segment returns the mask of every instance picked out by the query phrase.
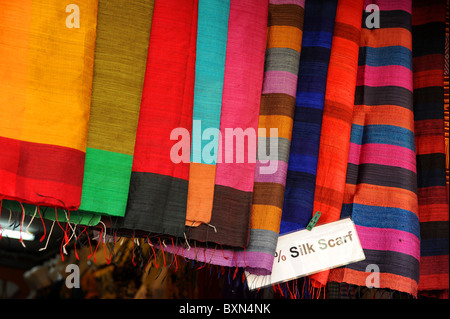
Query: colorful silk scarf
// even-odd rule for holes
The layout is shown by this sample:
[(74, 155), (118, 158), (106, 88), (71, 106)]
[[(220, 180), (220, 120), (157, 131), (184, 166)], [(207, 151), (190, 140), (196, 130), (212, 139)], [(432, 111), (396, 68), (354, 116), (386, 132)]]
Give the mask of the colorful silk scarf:
[(0, 198), (35, 205), (52, 206), (72, 210), (78, 209), (81, 199), (92, 85), (97, 15), (97, 0), (82, 0), (67, 6), (56, 0), (45, 1), (41, 0), (13, 1), (6, 0), (0, 3), (0, 89), (0, 111), (2, 115), (2, 123), (0, 127), (0, 144), (2, 151), (0, 158)]
[[(155, 1), (144, 84), (136, 138), (127, 210), (122, 226), (126, 229), (143, 231), (182, 237), (184, 233), (186, 214), (189, 170), (189, 152), (182, 154), (188, 160), (179, 162), (177, 157), (173, 159), (171, 152), (179, 136), (174, 136), (173, 131), (179, 130), (191, 134), (193, 104), (198, 0), (163, 0)], [(188, 146), (191, 140), (187, 135)]]
[[(350, 139), (353, 109), (355, 96), (355, 86), (357, 79), (359, 43), (360, 39), (363, 4), (363, 0), (338, 0), (336, 14), (327, 79), (318, 158), (314, 199), (313, 212), (320, 211), (321, 215), (318, 225), (336, 221), (340, 217), (344, 194)], [(320, 286), (326, 285), (328, 270), (311, 276), (313, 285)]]
[(444, 75), (445, 17), (445, 1), (432, 1), (412, 0), (412, 20), (414, 91), (415, 147), (416, 145), (417, 179), (421, 245), (419, 290), (421, 294), (440, 293), (448, 298), (449, 280), (449, 266), (448, 259), (449, 231), (448, 226), (449, 214), (448, 197), (446, 183), (446, 160), (444, 134)]
[(143, 0), (130, 2), (125, 0), (99, 0), (98, 20), (91, 108), (88, 133), (84, 179), (80, 211), (92, 212), (98, 214), (124, 217), (125, 213), (129, 189), (134, 149), (148, 48), (152, 17), (154, 0)]
[[(259, 121), (259, 127), (261, 131), (258, 136), (258, 156), (256, 164), (251, 219), (250, 241), (245, 257), (247, 270), (253, 272), (267, 274), (271, 272), (273, 263), (273, 256), (275, 252), (280, 225), (284, 198), (289, 148), (291, 141), (297, 84), (302, 46), (303, 30), (305, 14), (305, 3), (300, 1), (269, 1), (268, 33), (264, 66), (264, 74)], [(273, 154), (275, 149), (277, 153)]]
[(268, 1), (252, 0), (231, 0), (230, 6), (225, 67), (220, 125), (219, 152), (216, 172), (213, 208), (210, 225), (202, 224), (197, 227), (188, 228), (186, 232), (188, 239), (213, 242), (234, 247), (247, 247), (249, 239), (250, 218), (255, 170), (256, 154), (256, 136), (261, 96), (264, 66), (264, 51), (266, 40)]
[(197, 44), (193, 113), (193, 122), (191, 150), (191, 159), (189, 173), (188, 200), (187, 204), (186, 221), (186, 226), (197, 226), (201, 223), (209, 223), (211, 218), (213, 203), (216, 169), (219, 141), (218, 133), (220, 128), (220, 122), (227, 42), (229, 7), (229, 0), (199, 0), (198, 16)]
[(337, 4), (337, 0), (331, 0), (318, 3), (313, 1), (307, 3), (305, 18), (299, 76), (296, 98), (292, 140), (290, 150), (284, 203), (280, 229), (280, 235), (306, 227), (313, 214), (314, 195), (323, 111), (328, 70)]
[[(411, 18), (412, 1), (375, 1), (380, 8), (380, 28), (370, 28), (365, 16), (361, 36), (357, 82), (344, 201), (341, 218), (351, 217), (356, 227), (366, 260), (331, 270), (329, 280), (364, 286), (368, 285), (368, 271), (376, 271), (377, 279), (373, 284), (380, 288), (386, 288), (417, 295), (419, 276), (420, 242), (420, 228), (418, 216), (416, 160), (414, 140), (413, 91)], [(365, 8), (372, 2), (365, 1)]]

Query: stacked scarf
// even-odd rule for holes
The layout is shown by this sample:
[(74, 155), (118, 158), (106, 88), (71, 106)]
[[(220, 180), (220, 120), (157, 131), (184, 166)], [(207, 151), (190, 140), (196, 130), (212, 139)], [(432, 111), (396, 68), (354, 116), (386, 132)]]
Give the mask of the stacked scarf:
[(81, 204), (79, 210), (84, 212), (123, 217), (125, 213), (128, 196), (136, 134), (148, 48), (154, 0), (143, 0), (131, 2), (124, 0), (99, 0), (98, 20), (91, 108), (89, 123), (84, 179)]
[[(322, 122), (314, 199), (313, 212), (320, 211), (321, 215), (318, 224), (323, 224), (335, 221), (339, 219), (343, 202), (349, 149), (353, 107), (355, 96), (355, 86), (357, 79), (359, 43), (360, 38), (363, 4), (363, 0), (339, 0), (337, 4), (335, 23), (328, 70)], [(313, 286), (323, 286), (327, 283), (328, 270), (311, 276)]]
[(322, 119), (328, 70), (336, 11), (337, 0), (318, 3), (313, 1), (309, 2), (305, 12), (305, 19), (299, 75), (296, 98), (292, 140), (289, 157), (289, 163), (286, 184), (285, 199), (280, 229), (280, 235), (292, 231), (298, 230), (306, 227), (312, 216), (313, 212), (314, 194)]
[(1, 1), (0, 6), (0, 55), (0, 111), (2, 115), (2, 123), (0, 127), (0, 144), (2, 151), (0, 158), (0, 198), (35, 205), (58, 207), (69, 210), (76, 210), (80, 206), (81, 198), (91, 97), (97, 15), (97, 0), (79, 0), (76, 5), (62, 6), (60, 1), (28, 0), (30, 1)]
[(419, 290), (422, 294), (426, 294), (439, 292), (448, 298), (449, 280), (448, 246), (449, 240), (449, 231), (448, 226), (449, 214), (448, 197), (446, 183), (446, 161), (444, 135), (444, 75), (445, 15), (445, 1), (431, 1), (413, 0), (412, 15), (414, 91), (414, 120), (417, 169), (417, 180), (421, 245)]
[[(187, 199), (189, 171), (189, 152), (172, 154), (175, 140), (180, 138), (176, 132), (187, 132), (187, 137), (182, 134), (180, 144), (185, 139), (190, 146), (189, 135), (192, 127), (197, 19), (197, 0), (164, 0), (155, 2), (141, 105), (137, 130), (127, 209), (121, 227), (125, 229), (156, 233), (182, 237), (184, 233)], [(188, 158), (178, 163), (179, 156)]]
[(245, 257), (247, 270), (253, 273), (259, 273), (266, 274), (271, 272), (279, 231), (285, 191), (286, 177), (291, 140), (295, 105), (295, 98), (301, 53), (305, 12), (305, 1), (282, 1), (270, 0), (269, 6), (268, 33), (264, 66), (264, 74), (259, 121), (258, 146), (258, 156), (256, 165), (251, 218), (250, 240)]
[(264, 61), (264, 51), (266, 36), (268, 1), (252, 0), (231, 0), (230, 6), (222, 101), (220, 124), (220, 133), (218, 162), (216, 166), (216, 171), (213, 207), (210, 225), (202, 224), (197, 227), (192, 227), (187, 230), (188, 239), (213, 242), (234, 247), (244, 247), (248, 245), (249, 239), (250, 217), (255, 170), (256, 154), (256, 135), (262, 85)]
[(197, 51), (196, 55), (192, 137), (191, 158), (189, 170), (188, 203), (187, 202), (186, 226), (197, 226), (201, 223), (209, 223), (211, 218), (214, 197), (215, 177), (219, 143), (219, 136), (220, 122), (226, 51), (227, 47), (227, 38), (229, 7), (229, 0), (199, 0), (198, 10)]
[[(419, 277), (420, 233), (416, 185), (417, 181), (414, 138), (413, 93), (411, 18), (411, 1), (391, 2), (393, 1), (375, 1), (380, 10), (381, 23), (380, 28), (370, 28), (364, 18), (360, 46), (360, 57), (358, 63), (358, 75), (353, 118), (344, 202), (342, 209), (342, 218), (351, 217), (356, 226), (357, 231), (366, 259), (340, 268), (331, 270), (329, 280), (365, 286), (371, 284), (380, 286), (376, 288), (386, 288), (417, 295)], [(376, 266), (376, 275), (379, 281), (367, 282), (369, 275), (368, 271), (373, 271)], [(365, 7), (371, 3), (366, 0)]]

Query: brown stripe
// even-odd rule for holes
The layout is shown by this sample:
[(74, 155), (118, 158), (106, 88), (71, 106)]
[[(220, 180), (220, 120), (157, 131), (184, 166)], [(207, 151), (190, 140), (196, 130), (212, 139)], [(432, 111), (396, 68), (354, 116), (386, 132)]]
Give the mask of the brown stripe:
[(290, 26), (295, 27), (299, 29), (303, 29), (304, 17), (304, 8), (298, 5), (292, 4), (280, 4), (282, 5), (269, 4), (269, 13), (268, 26), (280, 25), (281, 26)]
[(325, 100), (326, 113), (324, 113), (324, 116), (335, 118), (341, 120), (346, 123), (352, 123), (353, 109), (352, 109), (345, 105), (341, 103), (335, 101), (329, 100)]
[(283, 185), (276, 183), (254, 183), (253, 205), (269, 205), (278, 207), (283, 209), (283, 205), (285, 188)]
[(344, 23), (338, 22), (336, 22), (335, 25), (334, 32), (333, 36), (334, 36), (346, 39), (355, 43), (359, 46), (360, 42), (361, 33), (359, 29), (353, 26)]
[(282, 115), (287, 116), (292, 118), (294, 117), (295, 103), (295, 97), (286, 94), (278, 93), (272, 93), (268, 94), (263, 94), (261, 100), (260, 115)]
[(225, 186), (215, 185), (214, 201), (212, 217), (209, 225), (203, 224), (196, 227), (187, 227), (185, 231), (188, 240), (191, 239), (205, 242), (212, 242), (235, 247), (247, 247), (249, 240), (251, 203), (252, 201), (252, 193), (242, 191)]

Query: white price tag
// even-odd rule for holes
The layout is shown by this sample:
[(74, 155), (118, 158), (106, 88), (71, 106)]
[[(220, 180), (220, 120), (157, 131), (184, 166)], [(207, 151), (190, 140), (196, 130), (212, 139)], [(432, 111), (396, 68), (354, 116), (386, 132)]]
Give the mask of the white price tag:
[(254, 275), (246, 272), (247, 284), (250, 290), (266, 287), (281, 282), (287, 281), (316, 273), (328, 269), (334, 268), (366, 259), (358, 237), (354, 223), (349, 217), (338, 221), (314, 227), (311, 231), (306, 229), (279, 236), (271, 275), (263, 276)]

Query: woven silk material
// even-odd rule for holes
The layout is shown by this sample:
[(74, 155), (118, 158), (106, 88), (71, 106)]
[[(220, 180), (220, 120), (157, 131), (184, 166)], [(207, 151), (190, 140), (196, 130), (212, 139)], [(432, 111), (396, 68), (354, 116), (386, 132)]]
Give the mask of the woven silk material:
[(183, 237), (185, 224), (189, 170), (189, 161), (177, 163), (171, 159), (171, 150), (175, 143), (171, 138), (171, 132), (175, 129), (183, 129), (190, 133), (192, 125), (197, 19), (197, 0), (164, 0), (155, 2), (154, 8), (144, 86), (137, 130), (127, 211), (121, 227), (132, 230), (138, 230)]
[[(258, 156), (256, 164), (252, 206), (250, 240), (245, 257), (247, 270), (258, 273), (271, 273), (274, 255), (278, 236), (283, 205), (289, 148), (292, 132), (295, 103), (295, 96), (302, 45), (304, 18), (305, 14), (304, 5), (294, 1), (286, 2), (282, 4), (273, 3), (269, 2), (268, 34), (264, 66), (264, 74), (259, 121), (259, 127), (263, 134), (258, 136)], [(271, 136), (273, 128), (277, 128), (277, 136)], [(269, 162), (259, 156), (268, 154)], [(290, 43), (284, 40), (291, 39)], [(273, 154), (275, 149), (277, 153)]]
[[(413, 91), (411, 17), (411, 1), (398, 1), (392, 7), (392, 1), (375, 1), (380, 8), (381, 24), (379, 29), (369, 29), (364, 23), (361, 34), (360, 53), (358, 64), (358, 73), (344, 203), (342, 207), (342, 218), (351, 217), (355, 224), (366, 259), (360, 262), (348, 265), (342, 268), (331, 270), (329, 280), (359, 285), (366, 285), (368, 265), (376, 265), (379, 278), (379, 288), (393, 289), (416, 296), (419, 278), (420, 240), (420, 228), (418, 214), (416, 162), (414, 139)], [(385, 59), (387, 49), (390, 59)], [(371, 2), (365, 2), (366, 7)]]
[(287, 175), (285, 197), (280, 229), (280, 235), (289, 232), (305, 228), (311, 219), (313, 212), (315, 185), (322, 120), (328, 69), (336, 10), (337, 0), (318, 2), (313, 1), (307, 2), (302, 47), (302, 52), (296, 98), (294, 120)]
[[(357, 78), (359, 43), (360, 39), (363, 5), (363, 0), (339, 0), (337, 5), (328, 72), (322, 122), (314, 199), (313, 212), (320, 211), (321, 215), (318, 224), (323, 224), (339, 220), (343, 201), (346, 178), (346, 172), (349, 149), (353, 107), (355, 96), (355, 86)], [(321, 285), (325, 285), (328, 271), (311, 276), (312, 281), (318, 281)]]
[(449, 231), (448, 227), (449, 215), (448, 196), (446, 184), (446, 161), (444, 135), (444, 56), (445, 34), (445, 0), (431, 1), (414, 0), (412, 10), (413, 62), (414, 82), (414, 96), (415, 142), (416, 148), (417, 176), (421, 247), (419, 293), (438, 293), (448, 298), (449, 280), (448, 246), (449, 242)]
[[(231, 0), (230, 6), (223, 90), (220, 125), (220, 132), (223, 140), (218, 150), (222, 149), (216, 168), (214, 198), (212, 215), (210, 223), (214, 228), (205, 224), (187, 230), (188, 238), (201, 241), (208, 241), (236, 247), (244, 247), (248, 245), (250, 224), (250, 218), (256, 159), (247, 156), (256, 153), (256, 147), (252, 150), (250, 145), (256, 145), (256, 137), (264, 68), (264, 51), (266, 40), (268, 1), (252, 0)], [(234, 133), (239, 134), (239, 130), (249, 136), (249, 143), (242, 147), (234, 145), (227, 145), (227, 133), (230, 141)], [(239, 163), (236, 154), (243, 155), (243, 162)], [(233, 155), (233, 159), (229, 159), (229, 155)]]
[[(220, 128), (220, 122), (227, 42), (227, 35), (230, 0), (200, 0), (198, 10), (197, 51), (196, 55), (192, 137), (191, 158), (189, 176), (188, 199), (186, 217), (186, 226), (197, 226), (201, 223), (209, 223), (211, 218), (214, 194), (215, 176), (219, 142), (218, 136), (208, 134), (213, 128), (218, 132)], [(202, 153), (213, 148), (213, 155)]]
[[(0, 196), (4, 199), (16, 200), (28, 204), (55, 206), (72, 210), (77, 209), (80, 205), (83, 177), (92, 84), (97, 14), (97, 0), (79, 0), (75, 9), (67, 8), (57, 0), (12, 1), (6, 0), (0, 2), (0, 103), (0, 112), (2, 116), (0, 127), (0, 145), (2, 152), (0, 159)], [(81, 26), (71, 28), (79, 17)]]
[(98, 20), (91, 108), (87, 144), (85, 168), (81, 206), (79, 210), (106, 215), (119, 216), (124, 217), (128, 195), (136, 134), (147, 56), (154, 0), (141, 0), (132, 2), (124, 0), (99, 0)]

